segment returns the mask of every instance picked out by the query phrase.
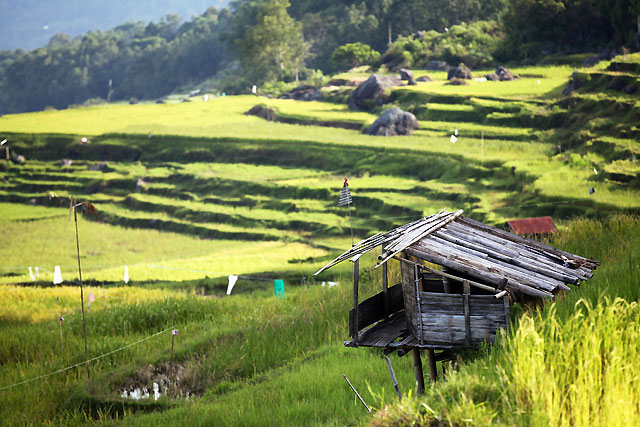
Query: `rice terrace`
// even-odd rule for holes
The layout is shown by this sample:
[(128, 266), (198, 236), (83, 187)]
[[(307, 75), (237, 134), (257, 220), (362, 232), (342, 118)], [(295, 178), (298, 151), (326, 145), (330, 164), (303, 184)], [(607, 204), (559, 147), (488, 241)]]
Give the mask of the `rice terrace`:
[[(213, 7), (181, 24), (169, 15), (154, 23), (133, 22), (66, 38), (58, 35), (34, 51), (0, 50), (0, 227), (0, 425), (426, 425), (504, 425), (623, 426), (640, 424), (640, 91), (640, 55), (635, 47), (637, 6), (628, 6), (627, 32), (604, 43), (595, 29), (571, 49), (537, 40), (514, 51), (514, 43), (535, 36), (513, 32), (523, 0), (490, 0), (483, 15), (463, 14), (455, 19), (411, 12), (419, 31), (393, 12), (374, 1), (343, 7), (328, 1), (326, 13), (294, 0), (240, 1)], [(282, 49), (264, 46), (266, 59), (252, 48), (262, 33), (288, 41)], [(198, 57), (210, 74), (184, 71)], [(56, 74), (75, 53), (80, 67)], [(36, 82), (45, 102), (25, 95)], [(216, 55), (201, 54), (203, 36)], [(92, 79), (100, 80), (100, 95), (92, 94)], [(341, 27), (348, 16), (354, 28)]]

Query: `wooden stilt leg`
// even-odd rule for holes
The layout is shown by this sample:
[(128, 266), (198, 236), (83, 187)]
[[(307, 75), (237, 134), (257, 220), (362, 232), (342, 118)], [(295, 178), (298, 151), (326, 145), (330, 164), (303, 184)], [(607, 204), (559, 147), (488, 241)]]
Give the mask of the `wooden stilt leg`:
[(430, 378), (432, 382), (436, 382), (438, 378), (438, 375), (436, 366), (436, 362), (434, 352), (434, 350), (430, 349), (427, 350), (427, 351), (430, 375)]
[(412, 352), (414, 367), (414, 372), (416, 380), (417, 388), (417, 396), (424, 394), (425, 387), (424, 380), (422, 363), (419, 349), (413, 348)]

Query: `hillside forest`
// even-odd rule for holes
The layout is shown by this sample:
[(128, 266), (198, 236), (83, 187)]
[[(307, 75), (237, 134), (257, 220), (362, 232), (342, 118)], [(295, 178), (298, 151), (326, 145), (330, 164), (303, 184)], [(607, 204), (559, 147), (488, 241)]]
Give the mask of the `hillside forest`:
[(160, 98), (177, 90), (191, 90), (197, 87), (233, 94), (248, 93), (253, 84), (274, 87), (283, 82), (320, 79), (325, 75), (356, 65), (368, 64), (373, 68), (424, 67), (429, 60), (444, 60), (451, 64), (462, 62), (472, 67), (514, 62), (534, 64), (553, 60), (553, 56), (627, 49), (635, 52), (640, 46), (640, 0), (403, 0), (329, 0), (322, 2), (306, 0), (234, 0), (222, 9), (212, 5), (200, 15), (184, 21), (178, 14), (170, 14), (155, 22), (130, 21), (105, 31), (93, 31), (74, 37), (61, 33), (53, 35), (45, 46), (30, 51), (14, 50), (0, 51), (0, 114), (67, 108), (72, 105)]

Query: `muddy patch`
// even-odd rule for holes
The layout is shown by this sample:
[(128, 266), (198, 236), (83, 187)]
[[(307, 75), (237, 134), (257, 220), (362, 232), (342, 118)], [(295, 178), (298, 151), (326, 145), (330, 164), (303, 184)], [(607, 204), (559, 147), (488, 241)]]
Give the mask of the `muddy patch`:
[(158, 365), (154, 365), (150, 364), (136, 372), (132, 377), (128, 378), (118, 391), (122, 398), (137, 400), (147, 399), (152, 400), (157, 400), (164, 396), (175, 399), (180, 398), (190, 400), (201, 396), (203, 392), (202, 387), (197, 386), (195, 379), (194, 361), (181, 363), (171, 363), (169, 362)]

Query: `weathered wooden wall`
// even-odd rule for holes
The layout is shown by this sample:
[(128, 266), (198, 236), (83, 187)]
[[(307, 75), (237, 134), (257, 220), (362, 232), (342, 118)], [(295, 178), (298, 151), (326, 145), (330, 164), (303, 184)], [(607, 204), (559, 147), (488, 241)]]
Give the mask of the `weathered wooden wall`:
[[(370, 325), (384, 318), (385, 312), (384, 296), (382, 292), (371, 297), (359, 304), (358, 309), (358, 328), (361, 330)], [(402, 290), (402, 286), (399, 284), (389, 288), (387, 294), (389, 301), (389, 316), (404, 309)], [(354, 334), (354, 308), (349, 311), (349, 332), (352, 337)]]
[(418, 337), (418, 329), (417, 308), (415, 284), (415, 280), (414, 267), (409, 264), (400, 262), (402, 281), (402, 289), (404, 300), (404, 304), (407, 323), (407, 327), (413, 336)]
[[(423, 342), (434, 344), (441, 343), (467, 345), (465, 312), (464, 305), (464, 296), (459, 294), (448, 294), (425, 292), (420, 292), (423, 333)], [(495, 342), (496, 333), (499, 328), (506, 328), (507, 322), (503, 300), (491, 296), (469, 295), (470, 344), (475, 345), (480, 344), (484, 341)]]

